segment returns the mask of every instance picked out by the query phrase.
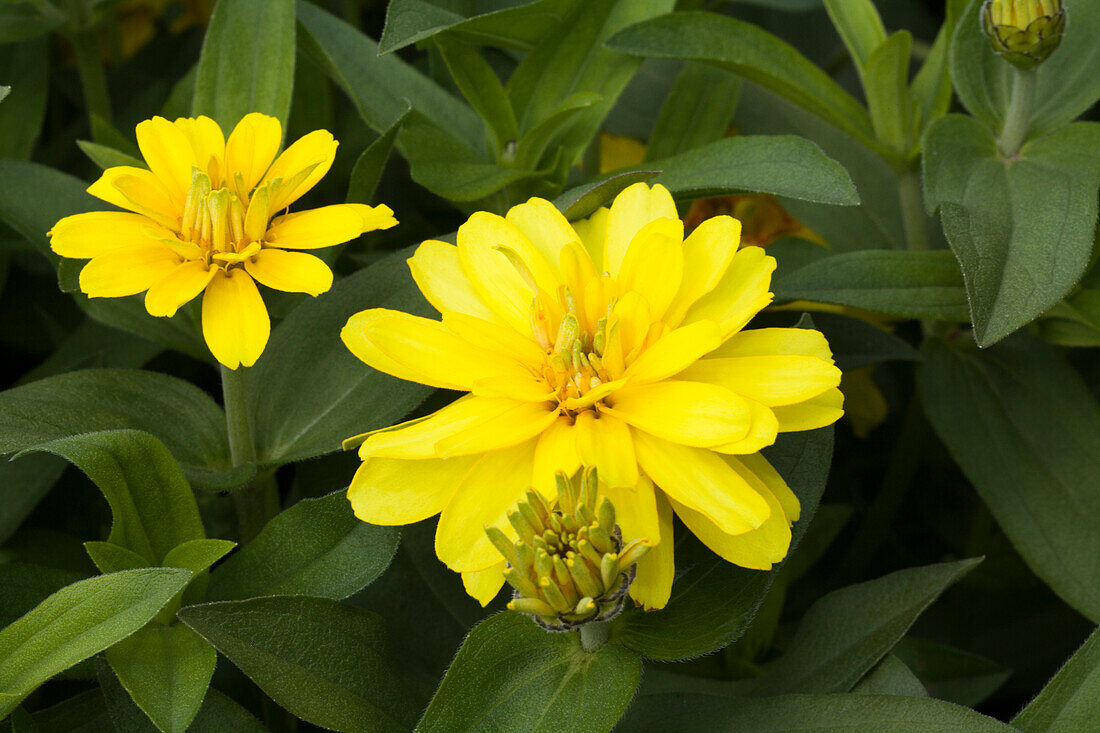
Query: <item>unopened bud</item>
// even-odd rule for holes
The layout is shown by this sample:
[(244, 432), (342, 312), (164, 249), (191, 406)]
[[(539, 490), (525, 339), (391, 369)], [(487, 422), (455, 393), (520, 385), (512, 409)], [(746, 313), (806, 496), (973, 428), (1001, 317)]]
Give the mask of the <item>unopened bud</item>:
[(986, 0), (981, 10), (982, 26), (996, 52), (1019, 69), (1030, 69), (1043, 62), (1059, 46), (1066, 26), (1067, 14), (1061, 0)]

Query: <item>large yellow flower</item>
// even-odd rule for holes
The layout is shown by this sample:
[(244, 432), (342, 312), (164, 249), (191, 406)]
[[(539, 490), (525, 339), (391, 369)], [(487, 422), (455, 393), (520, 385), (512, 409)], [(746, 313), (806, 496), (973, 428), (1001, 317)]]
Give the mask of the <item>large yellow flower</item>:
[(778, 433), (830, 425), (842, 415), (840, 375), (823, 334), (813, 330), (773, 328), (741, 331), (748, 321), (771, 301), (770, 280), (776, 262), (759, 247), (738, 248), (740, 224), (725, 215), (704, 221), (687, 239), (670, 194), (664, 187), (635, 184), (586, 221), (571, 225), (549, 202), (534, 198), (501, 216), (477, 212), (458, 230), (457, 245), (425, 241), (409, 261), (416, 283), (443, 318), (437, 321), (377, 308), (353, 315), (341, 333), (347, 347), (370, 366), (403, 379), (470, 393), (428, 417), (364, 436), (349, 497), (358, 518), (385, 525), (412, 523), (440, 512), (435, 551), (449, 567), (462, 573), (468, 592), (485, 604), (499, 591), (504, 566), (483, 529), (492, 525), (515, 537), (505, 514), (530, 486), (553, 500), (556, 471), (571, 473), (583, 464), (597, 466), (603, 492), (615, 506), (624, 538), (645, 538), (653, 548), (640, 562), (631, 595), (648, 608), (661, 608), (669, 597), (673, 575), (672, 512), (714, 552), (740, 566), (765, 569), (786, 556), (799, 501), (758, 450), (774, 442)]
[(149, 169), (123, 166), (108, 168), (88, 192), (131, 213), (107, 211), (78, 214), (61, 219), (50, 232), (52, 250), (64, 257), (91, 260), (80, 272), (80, 289), (90, 297), (121, 297), (146, 292), (145, 307), (152, 316), (172, 316), (183, 305), (202, 293), (202, 327), (205, 339), (216, 360), (230, 368), (253, 365), (265, 348), (271, 330), (268, 312), (254, 281), (278, 290), (318, 295), (332, 287), (333, 273), (320, 258), (297, 250), (323, 248), (346, 242), (369, 230), (389, 228), (397, 223), (389, 207), (342, 204), (276, 216), (313, 187), (330, 168), (338, 143), (323, 129), (304, 136), (280, 154), (282, 131), (278, 119), (255, 112), (244, 117), (226, 140), (218, 124), (206, 117), (169, 120), (158, 117), (137, 124), (137, 142)]

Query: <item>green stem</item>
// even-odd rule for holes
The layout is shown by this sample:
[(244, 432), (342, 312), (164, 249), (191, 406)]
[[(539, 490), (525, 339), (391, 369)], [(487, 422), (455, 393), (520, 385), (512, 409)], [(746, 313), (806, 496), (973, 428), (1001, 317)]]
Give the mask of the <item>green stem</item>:
[[(255, 448), (248, 407), (247, 368), (230, 369), (220, 366), (231, 461), (234, 467), (255, 462)], [(241, 544), (251, 541), (280, 509), (277, 487), (273, 473), (266, 473), (232, 494), (238, 519)]]
[(92, 25), (91, 15), (86, 2), (73, 2), (70, 6), (78, 29), (69, 37), (73, 46), (86, 104), (88, 108), (89, 120), (96, 115), (109, 122), (112, 116), (111, 107), (97, 27)]
[(609, 636), (609, 623), (605, 621), (594, 621), (580, 626), (580, 635), (582, 648), (586, 651), (591, 652), (596, 652), (605, 644)]
[(1035, 70), (1014, 69), (1014, 79), (1010, 104), (998, 143), (1001, 153), (1007, 158), (1016, 157), (1026, 138), (1030, 124), (1035, 88)]
[(898, 179), (898, 187), (905, 238), (907, 248), (912, 251), (923, 251), (929, 249), (929, 244), (922, 198), (920, 175), (918, 170), (910, 169), (901, 174)]

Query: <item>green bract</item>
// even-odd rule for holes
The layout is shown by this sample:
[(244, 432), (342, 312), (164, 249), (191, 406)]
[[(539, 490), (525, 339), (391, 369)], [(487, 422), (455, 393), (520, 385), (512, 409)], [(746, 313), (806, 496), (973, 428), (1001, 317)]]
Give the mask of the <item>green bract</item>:
[(982, 26), (995, 51), (1019, 69), (1030, 69), (1046, 60), (1061, 42), (1067, 20), (1067, 13), (1060, 0), (985, 0), (981, 13)]

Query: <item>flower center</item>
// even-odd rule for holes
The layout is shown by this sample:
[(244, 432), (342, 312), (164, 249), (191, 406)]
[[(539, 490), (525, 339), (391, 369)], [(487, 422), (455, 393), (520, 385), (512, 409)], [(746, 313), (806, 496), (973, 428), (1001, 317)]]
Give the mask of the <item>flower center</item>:
[(565, 301), (570, 305), (571, 311), (562, 317), (553, 343), (549, 338), (551, 320), (548, 311), (537, 298), (532, 308), (532, 327), (535, 335), (547, 353), (547, 361), (543, 368), (543, 376), (547, 383), (555, 392), (559, 402), (582, 397), (592, 390), (611, 380), (603, 362), (607, 333), (607, 317), (602, 318), (598, 323), (594, 334), (588, 334), (582, 328), (576, 313), (572, 311), (572, 298), (566, 293)]
[(267, 185), (252, 191), (251, 201), (240, 180), (234, 188), (224, 187), (212, 190), (210, 176), (194, 167), (192, 178), (178, 232), (181, 239), (197, 247), (207, 265), (216, 262), (226, 268), (239, 264), (259, 252), (267, 224)]

